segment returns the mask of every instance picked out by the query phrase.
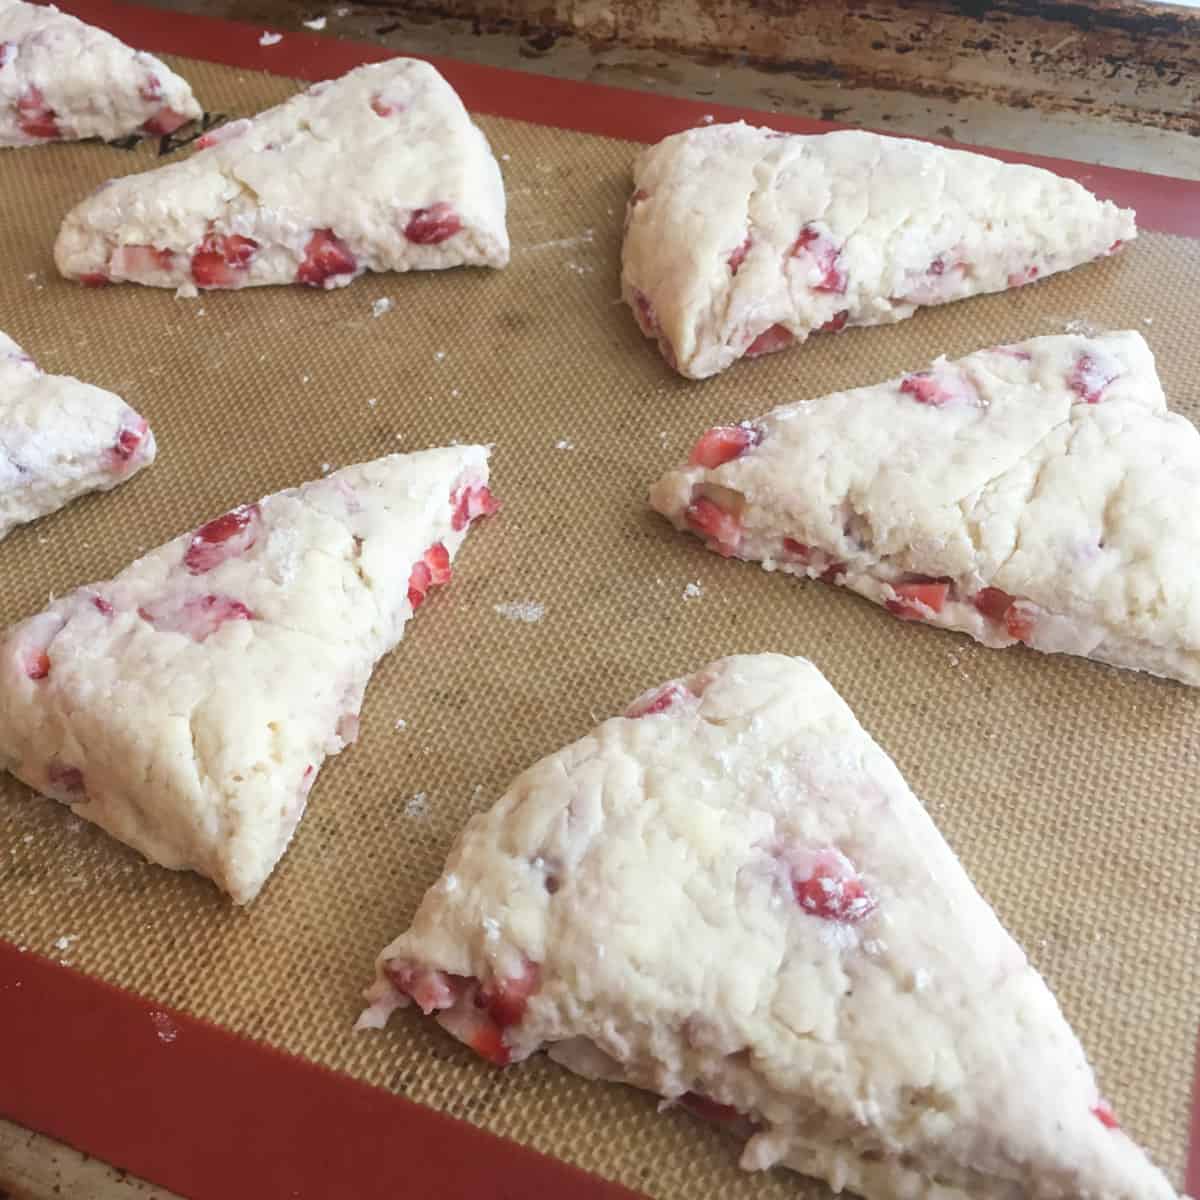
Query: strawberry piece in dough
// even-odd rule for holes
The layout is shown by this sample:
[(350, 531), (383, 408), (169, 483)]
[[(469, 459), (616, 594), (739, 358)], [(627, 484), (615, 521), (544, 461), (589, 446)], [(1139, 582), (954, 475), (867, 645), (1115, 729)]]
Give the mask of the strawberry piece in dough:
[(176, 131), (188, 122), (191, 118), (184, 114), (178, 112), (168, 106), (163, 106), (155, 114), (142, 124), (141, 129), (149, 134), (157, 136), (166, 136)]
[(460, 532), (476, 519), (499, 512), (500, 504), (485, 484), (461, 488), (452, 495), (450, 501), (452, 512), (452, 529), (456, 532)]
[(840, 332), (845, 328), (849, 318), (849, 310), (844, 309), (839, 311), (828, 321), (819, 327), (818, 332), (826, 332), (835, 333)]
[(306, 246), (304, 259), (297, 272), (297, 282), (309, 286), (319, 287), (334, 286), (339, 278), (348, 283), (347, 277), (353, 277), (357, 269), (356, 259), (344, 242), (330, 229), (315, 230)]
[(739, 1119), (742, 1115), (735, 1107), (720, 1103), (698, 1092), (690, 1091), (678, 1097), (678, 1103), (694, 1115), (706, 1120), (721, 1123), (730, 1123)]
[(172, 251), (148, 245), (129, 244), (117, 247), (113, 252), (108, 267), (113, 273), (127, 277), (131, 277), (156, 271), (163, 271), (172, 269), (175, 257)]
[(1099, 354), (1085, 353), (1079, 356), (1074, 365), (1068, 380), (1069, 385), (1084, 402), (1090, 404), (1099, 403), (1106, 387), (1122, 374), (1120, 364)]
[(211, 570), (230, 558), (237, 557), (249, 551), (256, 544), (261, 522), (258, 504), (250, 504), (238, 507), (206, 524), (194, 533), (184, 555), (184, 563), (191, 574), (200, 574)]
[(856, 923), (870, 916), (878, 906), (878, 902), (868, 891), (850, 860), (838, 850), (831, 847), (812, 854), (812, 861), (793, 871), (792, 886), (795, 899), (803, 910), (821, 919), (842, 923)]
[(18, 127), (29, 137), (41, 139), (57, 139), (63, 136), (57, 122), (57, 116), (53, 109), (46, 104), (42, 91), (37, 86), (29, 85), (17, 101)]
[(448, 202), (438, 202), (431, 206), (414, 210), (404, 230), (404, 236), (412, 243), (422, 245), (437, 245), (447, 240), (462, 229), (462, 221)]
[(817, 281), (809, 286), (815, 291), (844, 294), (847, 289), (848, 280), (846, 272), (841, 263), (842, 250), (829, 235), (810, 224), (804, 226), (789, 251), (789, 258), (809, 257), (816, 266), (818, 273)]
[(925, 620), (930, 612), (937, 614), (943, 610), (950, 588), (950, 582), (939, 580), (921, 580), (895, 583), (890, 585), (897, 598), (885, 600), (885, 606), (888, 611), (905, 620)]
[(51, 665), (49, 657), (45, 650), (41, 648), (33, 648), (25, 654), (24, 668), (26, 675), (33, 680), (43, 680), (50, 674)]
[(222, 235), (209, 233), (192, 256), (191, 263), (191, 274), (197, 286), (205, 288), (236, 288), (242, 286), (251, 263), (259, 247), (255, 240), (238, 235)]
[(447, 583), (451, 577), (451, 571), (449, 555), (443, 544), (437, 543), (426, 551), (422, 560), (414, 564), (410, 576), (408, 588), (408, 596), (411, 607), (415, 611), (424, 601), (430, 587)]
[(489, 1016), (501, 1030), (517, 1025), (523, 1019), (530, 996), (534, 994), (540, 985), (541, 969), (539, 964), (527, 960), (520, 975), (497, 979), (480, 991), (480, 999)]
[(748, 255), (752, 245), (752, 237), (748, 233), (743, 242), (733, 251), (729, 255), (727, 260), (731, 275), (735, 276)]
[(188, 635), (194, 642), (202, 643), (228, 621), (254, 620), (254, 613), (241, 602), (226, 595), (209, 594), (189, 598), (181, 604), (176, 601), (164, 601), (138, 608), (139, 615), (159, 632), (174, 632)]
[(394, 960), (383, 965), (385, 974), (396, 989), (413, 1000), (425, 1014), (451, 1007), (463, 991), (463, 979), (439, 970), (421, 967), (402, 960)]
[[(808, 566), (814, 557), (814, 549), (808, 545), (790, 537), (784, 537), (783, 542), (783, 551), (785, 557), (797, 559)], [(837, 577), (846, 571), (848, 565), (843, 561), (834, 559), (818, 549), (815, 553), (830, 559), (818, 578), (825, 582), (835, 582)]]
[(1003, 624), (1009, 636), (1020, 641), (1029, 642), (1036, 624), (1036, 615), (1034, 611), (1001, 589), (989, 587), (983, 589), (972, 598), (972, 602), (977, 610), (994, 622)]
[(147, 420), (139, 417), (136, 422), (121, 429), (115, 444), (108, 452), (113, 469), (120, 470), (129, 464), (144, 440), (149, 429)]
[(694, 491), (692, 500), (684, 514), (688, 526), (695, 532), (706, 539), (712, 549), (726, 557), (734, 556), (740, 546), (742, 522), (740, 507), (745, 502), (739, 494), (729, 489), (700, 484)]
[(83, 794), (85, 790), (85, 784), (82, 772), (79, 768), (60, 763), (56, 761), (50, 764), (47, 771), (48, 782), (52, 791), (76, 794)]
[(79, 280), (81, 286), (89, 288), (96, 288), (108, 286), (111, 281), (106, 273), (102, 272), (90, 272), (80, 275)]
[(753, 358), (783, 350), (791, 346), (796, 341), (795, 336), (784, 324), (776, 324), (757, 335), (744, 352), (744, 357)]
[(627, 719), (638, 719), (667, 712), (679, 702), (693, 695), (691, 691), (678, 681), (672, 681), (636, 700), (623, 714)]
[(751, 426), (715, 426), (700, 437), (693, 448), (689, 460), (690, 465), (714, 469), (741, 456), (761, 442), (762, 432)]
[(1102, 1100), (1090, 1110), (1100, 1123), (1110, 1130), (1120, 1130), (1120, 1124), (1110, 1105)]

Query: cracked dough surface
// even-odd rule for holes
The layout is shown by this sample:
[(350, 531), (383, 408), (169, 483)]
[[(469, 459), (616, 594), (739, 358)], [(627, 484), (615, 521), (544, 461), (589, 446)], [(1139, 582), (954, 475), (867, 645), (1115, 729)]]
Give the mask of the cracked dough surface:
[(461, 265), (503, 267), (509, 255), (502, 176), (483, 133), (472, 123), (457, 94), (431, 65), (414, 59), (398, 58), (358, 68), (336, 80), (319, 83), (252, 119), (236, 121), (198, 140), (196, 152), (183, 161), (109, 182), (66, 214), (55, 247), (55, 261), (63, 276), (181, 288), (234, 287), (301, 282), (324, 287), (343, 286), (363, 272), (445, 268)]
[(155, 438), (144, 419), (116, 395), (68, 376), (48, 375), (13, 340), (0, 331), (0, 540), (17, 526), (51, 513), (88, 492), (112, 489), (155, 460)]
[(409, 997), (494, 1061), (520, 1060), (540, 1049), (582, 1074), (633, 1084), (702, 1109), (747, 1140), (741, 1163), (750, 1170), (783, 1163), (874, 1200), (1172, 1200), (1172, 1187), (1116, 1125), (1081, 1047), (1044, 982), (985, 902), (896, 768), (814, 666), (804, 660), (766, 654), (728, 658), (645, 695), (629, 711), (524, 772), (489, 812), (472, 817), (406, 932), (385, 948), (363, 1025), (378, 1026)]
[(0, 146), (24, 146), (58, 140), (97, 137), (109, 140), (135, 133), (168, 133), (184, 123), (202, 117), (202, 111), (188, 83), (153, 55), (132, 49), (108, 33), (47, 5), (36, 5), (17, 0), (0, 0)]
[(819, 329), (895, 322), (912, 315), (917, 307), (1018, 286), (1110, 253), (1137, 234), (1132, 212), (1098, 200), (1076, 182), (1026, 164), (1008, 164), (983, 155), (859, 131), (794, 136), (738, 123), (687, 130), (644, 150), (635, 165), (623, 252), (622, 291), (646, 335), (656, 338), (671, 365), (690, 378), (711, 377), (744, 355), (782, 349)]
[(1149, 347), (1136, 331), (1095, 336), (1059, 335), (986, 350), (887, 382), (779, 407), (763, 417), (702, 437), (688, 466), (667, 473), (651, 490), (650, 504), (680, 529), (698, 533), (712, 549), (795, 575), (837, 582), (902, 616), (962, 632), (993, 648), (1021, 642), (1048, 653), (1063, 651), (1200, 685), (1200, 535), (1191, 516), (1200, 492), (1200, 434), (1185, 417), (1168, 411)]
[(444, 573), (467, 531), (451, 498), (486, 485), (488, 451), (477, 445), (382, 457), (239, 508), (150, 552), (109, 581), (77, 589), (0, 637), (0, 766), (165, 867), (198, 870), (242, 904), (254, 898), (288, 845), (322, 760), (354, 740), (365, 686), (378, 659), (398, 643), (413, 609), (413, 571), (431, 546), (445, 546)]

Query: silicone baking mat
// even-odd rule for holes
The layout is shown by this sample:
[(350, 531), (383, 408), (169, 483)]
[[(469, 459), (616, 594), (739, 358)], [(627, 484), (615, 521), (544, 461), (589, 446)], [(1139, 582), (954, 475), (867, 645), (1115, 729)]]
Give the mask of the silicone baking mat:
[[(731, 652), (780, 651), (811, 656), (901, 767), (988, 898), (1057, 991), (1125, 1125), (1182, 1185), (1200, 976), (1200, 812), (1194, 802), (1200, 692), (1072, 659), (985, 650), (957, 636), (906, 625), (846, 593), (717, 559), (646, 511), (645, 489), (710, 424), (756, 415), (776, 403), (879, 380), (946, 354), (1067, 329), (1138, 328), (1153, 345), (1173, 407), (1200, 419), (1200, 186), (1065, 165), (1096, 190), (1138, 205), (1145, 233), (1116, 258), (1007, 294), (926, 311), (895, 327), (828, 336), (697, 385), (671, 375), (617, 298), (621, 225), (635, 144), (729, 111), (443, 62), (490, 137), (506, 177), (514, 260), (505, 272), (466, 271), (366, 277), (345, 290), (253, 289), (186, 300), (135, 285), (88, 292), (56, 277), (50, 251), (61, 214), (104, 178), (153, 166), (159, 147), (60, 146), (0, 154), (0, 324), (50, 371), (68, 372), (119, 392), (152, 421), (162, 447), (157, 464), (126, 486), (17, 531), (0, 546), (0, 621), (9, 622), (235, 504), (364, 458), (458, 440), (495, 443), (494, 485), (506, 508), (471, 534), (450, 587), (432, 597), (369, 686), (358, 744), (324, 765), (293, 846), (256, 904), (236, 911), (201, 878), (164, 872), (5, 776), (0, 788), (0, 1004), (0, 1111), (195, 1197), (393, 1195), (403, 1185), (436, 1196), (617, 1195), (609, 1181), (656, 1198), (826, 1196), (789, 1174), (744, 1175), (724, 1135), (637, 1092), (576, 1079), (542, 1058), (498, 1072), (408, 1012), (379, 1034), (351, 1032), (376, 951), (406, 924), (468, 814), (490, 804), (523, 767), (582, 734), (646, 687)], [(149, 49), (174, 51), (209, 112), (246, 116), (287, 97), (302, 78), (334, 75), (381, 51), (294, 35), (262, 48), (259, 29), (86, 1), (69, 7)], [(779, 128), (817, 130), (816, 123), (774, 118)]]

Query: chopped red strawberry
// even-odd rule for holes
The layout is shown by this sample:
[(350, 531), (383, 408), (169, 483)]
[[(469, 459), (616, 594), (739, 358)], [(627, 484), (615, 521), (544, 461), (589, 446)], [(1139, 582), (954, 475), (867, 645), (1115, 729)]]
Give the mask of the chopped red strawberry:
[(1039, 276), (1039, 268), (1034, 265), (1030, 265), (1019, 271), (1009, 273), (1007, 277), (1007, 283), (1009, 287), (1017, 287), (1033, 281)]
[(308, 286), (325, 287), (327, 281), (354, 274), (357, 269), (356, 259), (347, 246), (331, 229), (314, 230), (306, 246), (304, 259), (297, 272), (297, 282)]
[(816, 852), (801, 874), (793, 874), (792, 886), (795, 899), (802, 909), (819, 918), (844, 923), (856, 923), (866, 918), (876, 909), (878, 902), (869, 892), (850, 860), (834, 847)]
[(191, 258), (191, 272), (196, 285), (206, 288), (234, 288), (240, 286), (259, 247), (258, 243), (252, 239), (238, 235), (224, 235), (209, 233)]
[(377, 94), (370, 100), (370, 107), (380, 118), (386, 118), (403, 112), (408, 107), (401, 99), (385, 97), (381, 94)]
[(241, 602), (226, 595), (209, 594), (190, 598), (181, 603), (174, 599), (157, 602), (138, 608), (138, 614), (158, 631), (181, 633), (198, 643), (202, 643), (228, 621), (255, 620), (255, 614)]
[(1110, 1105), (1105, 1101), (1101, 1100), (1089, 1111), (1109, 1130), (1120, 1130), (1120, 1124)]
[(745, 357), (753, 358), (785, 349), (793, 344), (795, 340), (794, 334), (783, 324), (774, 324), (758, 335), (750, 344), (744, 353)]
[(687, 688), (677, 681), (673, 681), (637, 700), (625, 711), (624, 716), (630, 719), (638, 719), (653, 715), (658, 715), (671, 709), (676, 703), (692, 694)]
[(242, 505), (206, 524), (194, 533), (184, 555), (184, 564), (191, 573), (198, 574), (211, 570), (229, 558), (240, 556), (250, 550), (256, 543), (261, 523), (259, 505)]
[(1123, 374), (1120, 365), (1113, 359), (1100, 354), (1082, 353), (1076, 361), (1068, 378), (1068, 384), (1080, 397), (1085, 403), (1094, 404), (1099, 402), (1106, 387)]
[(49, 766), (47, 772), (48, 783), (53, 790), (71, 793), (83, 793), (85, 789), (83, 775), (80, 769), (53, 761)]
[(26, 652), (24, 664), (26, 675), (32, 680), (41, 680), (49, 676), (51, 665), (49, 657), (45, 650), (36, 648)]
[(196, 140), (195, 146), (197, 150), (205, 149), (222, 143), (245, 132), (251, 125), (251, 120), (243, 118), (222, 125), (206, 132)]
[[(822, 552), (806, 544), (786, 536), (783, 540), (783, 551), (787, 557), (796, 559), (807, 566), (814, 556), (818, 556), (818, 564), (821, 557), (825, 557)], [(846, 563), (838, 560), (831, 560), (818, 577), (824, 582), (834, 582), (837, 576), (844, 573), (846, 569)]]
[(811, 547), (807, 545), (789, 537), (785, 537), (783, 541), (784, 550), (789, 555), (798, 558), (803, 561), (807, 561), (811, 553)]
[(146, 133), (157, 136), (164, 136), (173, 133), (188, 122), (190, 118), (174, 110), (168, 106), (164, 106), (143, 123), (142, 128)]
[(481, 989), (477, 1001), (487, 1012), (500, 1030), (519, 1024), (524, 1016), (529, 997), (535, 993), (540, 985), (541, 965), (526, 960), (521, 975), (496, 980)]
[(985, 616), (994, 621), (1003, 621), (1007, 612), (1013, 605), (1015, 598), (998, 588), (988, 587), (983, 589), (972, 597), (972, 602), (975, 608)]
[(504, 1041), (502, 1030), (489, 1022), (482, 1022), (472, 1033), (466, 1044), (479, 1055), (496, 1066), (507, 1066), (511, 1061), (511, 1053)]
[(1029, 642), (1033, 635), (1036, 624), (1036, 618), (1034, 612), (1018, 603), (1014, 603), (1006, 613), (1004, 620), (1007, 633), (1015, 639), (1024, 642)]
[(92, 604), (100, 613), (106, 616), (112, 616), (114, 613), (114, 607), (105, 599), (97, 594), (92, 597)]
[(685, 520), (692, 530), (706, 539), (711, 548), (722, 555), (728, 557), (736, 553), (741, 540), (742, 521), (740, 515), (724, 508), (708, 495), (696, 495), (685, 511)]
[(458, 533), (478, 518), (494, 514), (500, 507), (500, 503), (493, 495), (487, 485), (479, 484), (462, 488), (451, 495), (450, 500), (452, 512), (452, 529)]
[(450, 557), (448, 552), (444, 545), (439, 542), (429, 548), (424, 555), (424, 562), (431, 572), (431, 583), (436, 586), (448, 583), (452, 575)]
[(636, 207), (636, 205), (649, 198), (649, 193), (644, 189), (638, 188), (632, 195), (628, 203), (630, 207)]
[(62, 136), (55, 111), (46, 104), (42, 91), (36, 85), (29, 85), (17, 100), (18, 126), (24, 134), (32, 138), (47, 139), (56, 139)]
[(710, 1121), (725, 1123), (736, 1121), (741, 1115), (736, 1108), (718, 1102), (697, 1092), (690, 1091), (680, 1096), (678, 1100), (679, 1104), (697, 1116)]
[(139, 88), (139, 96), (145, 103), (154, 103), (162, 99), (162, 90), (161, 81), (156, 74), (150, 73)]
[(404, 236), (411, 242), (422, 245), (440, 244), (459, 232), (462, 227), (462, 221), (448, 202), (438, 202), (431, 206), (414, 210), (404, 230)]
[(86, 273), (80, 276), (79, 280), (82, 286), (92, 288), (106, 287), (111, 281), (108, 276), (104, 271)]
[(900, 384), (900, 392), (913, 397), (917, 402), (935, 407), (940, 407), (953, 399), (953, 394), (936, 379), (931, 372), (926, 371), (905, 375)]
[(657, 337), (659, 330), (659, 326), (657, 316), (653, 304), (645, 293), (635, 288), (633, 292), (634, 304), (634, 315), (643, 333), (649, 337)]
[(891, 587), (897, 598), (885, 600), (885, 606), (888, 611), (904, 620), (921, 620), (926, 618), (929, 612), (940, 613), (944, 607), (950, 588), (949, 581), (930, 580), (924, 581), (893, 583)]
[(432, 583), (432, 572), (429, 566), (423, 560), (415, 563), (412, 568), (408, 584), (407, 596), (411, 607), (414, 612), (421, 606)]
[(690, 465), (714, 469), (741, 456), (761, 442), (763, 436), (761, 430), (747, 426), (716, 426), (703, 434), (692, 449), (689, 459)]
[(135, 424), (122, 428), (115, 444), (108, 452), (113, 466), (118, 469), (127, 464), (133, 458), (148, 432), (148, 422), (143, 418), (139, 418)]
[(733, 251), (729, 255), (727, 260), (732, 275), (736, 275), (740, 267), (745, 260), (752, 246), (752, 237), (748, 233), (743, 242)]
[(464, 991), (465, 983), (462, 977), (452, 975), (437, 969), (417, 966), (406, 960), (393, 959), (384, 963), (383, 972), (397, 990), (413, 999), (426, 1015), (452, 1007)]
[(171, 269), (174, 261), (174, 254), (171, 250), (158, 248), (152, 245), (131, 244), (117, 247), (113, 252), (109, 264), (109, 270), (118, 275), (129, 277)]
[(846, 293), (848, 280), (846, 272), (840, 261), (842, 250), (829, 235), (821, 231), (811, 224), (806, 224), (789, 251), (790, 258), (806, 256), (812, 259), (818, 270), (818, 279), (812, 286), (813, 290), (841, 294)]
[(819, 327), (819, 332), (827, 332), (834, 333), (842, 331), (846, 326), (849, 316), (849, 310), (843, 310), (839, 311), (828, 321)]
[(1111, 244), (1105, 253), (1109, 255), (1116, 253), (1124, 244), (1124, 240), (1118, 239)]

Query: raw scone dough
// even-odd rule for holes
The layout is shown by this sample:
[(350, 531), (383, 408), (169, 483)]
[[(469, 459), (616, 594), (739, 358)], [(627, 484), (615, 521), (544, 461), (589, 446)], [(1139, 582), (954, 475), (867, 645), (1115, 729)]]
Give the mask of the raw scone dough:
[(887, 382), (777, 408), (758, 420), (707, 431), (693, 450), (689, 466), (668, 473), (651, 491), (650, 504), (678, 527), (703, 537), (710, 549), (779, 570), (846, 586), (900, 616), (964, 632), (990, 647), (1005, 647), (1019, 641), (1045, 652), (1065, 652), (1200, 685), (1200, 589), (1190, 565), (1200, 560), (1200, 531), (1192, 515), (1200, 498), (1200, 433), (1185, 417), (1168, 411), (1149, 348), (1136, 331), (1093, 337), (1055, 336), (989, 349)]
[(130, 48), (108, 33), (51, 7), (15, 0), (0, 0), (0, 146), (21, 146), (94, 137), (110, 140), (131, 134), (164, 135), (203, 115), (188, 83), (153, 56)]
[(903, 139), (850, 130), (815, 136), (791, 136), (741, 123), (686, 130), (645, 150), (636, 161), (623, 250), (623, 294), (645, 334), (656, 339), (666, 360), (686, 377), (703, 378), (722, 371), (739, 358), (783, 349), (817, 331), (894, 322), (912, 315), (917, 307), (1015, 287), (1111, 253), (1136, 234), (1133, 212), (1098, 200), (1077, 183), (1038, 168)]
[(782, 1163), (873, 1200), (1173, 1200), (1173, 1188), (1121, 1130), (1053, 996), (978, 892), (895, 767), (813, 665), (801, 659), (761, 655), (730, 658), (646, 694), (626, 713), (523, 773), (489, 813), (473, 816), (407, 931), (384, 950), (361, 1025), (377, 1026), (409, 999), (494, 1063), (516, 1062), (545, 1047), (559, 1063), (589, 1076), (629, 1083), (690, 1105), (747, 1138), (741, 1165), (754, 1170)]
[(156, 444), (147, 421), (114, 394), (67, 376), (47, 375), (13, 340), (0, 331), (0, 540), (15, 527), (50, 513), (88, 492), (112, 489), (155, 460)]
[(378, 659), (394, 647), (429, 587), (449, 581), (451, 562), (473, 519), (496, 509), (487, 487), (487, 450), (480, 445), (391, 456), (340, 470), (323, 479), (241, 506), (145, 555), (110, 581), (78, 589), (0, 636), (0, 766), (166, 867), (199, 871), (243, 905), (254, 898), (283, 853), (299, 821), (322, 760), (355, 740), (365, 686)]
[(128, 281), (183, 290), (297, 283), (328, 288), (345, 285), (364, 272), (446, 268), (462, 265), (504, 267), (509, 254), (503, 185), (499, 168), (482, 132), (473, 124), (456, 93), (432, 66), (416, 59), (400, 58), (355, 69), (338, 80), (319, 83), (255, 118), (236, 121), (201, 137), (189, 159), (107, 183), (65, 217), (54, 250), (61, 274), (92, 285)]

